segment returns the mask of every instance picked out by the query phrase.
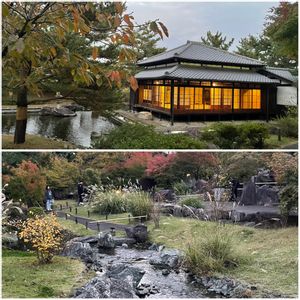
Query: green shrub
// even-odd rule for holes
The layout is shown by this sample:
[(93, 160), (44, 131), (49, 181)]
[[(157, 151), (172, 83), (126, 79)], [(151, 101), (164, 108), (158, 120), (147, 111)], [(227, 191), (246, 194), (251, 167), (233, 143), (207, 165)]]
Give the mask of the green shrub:
[(241, 141), (242, 136), (237, 126), (236, 125), (226, 124), (214, 124), (211, 129), (209, 129), (205, 130), (202, 134), (202, 139), (209, 141), (213, 143), (222, 149), (232, 149), (241, 148), (241, 145), (246, 141), (242, 140)]
[(146, 215), (149, 219), (151, 213), (153, 209), (153, 203), (148, 194), (144, 192), (134, 192), (126, 194), (127, 200), (127, 211), (131, 213), (133, 217), (134, 216), (142, 216)]
[(98, 138), (93, 141), (93, 148), (100, 149), (202, 149), (206, 147), (205, 143), (182, 134), (170, 134), (166, 135), (155, 131), (154, 127), (150, 126), (146, 126), (139, 124), (124, 124), (124, 125), (117, 127), (110, 131), (108, 135)]
[(190, 190), (190, 186), (185, 182), (182, 180), (178, 182), (176, 182), (173, 184), (173, 188), (175, 192), (177, 195), (181, 195), (188, 194)]
[(241, 141), (245, 141), (243, 146), (250, 147), (248, 148), (260, 149), (264, 148), (265, 139), (268, 137), (268, 129), (266, 125), (265, 124), (257, 123), (245, 123), (239, 126), (239, 128), (242, 136)]
[(30, 218), (34, 218), (38, 216), (43, 216), (44, 214), (44, 209), (41, 207), (31, 207), (28, 211), (28, 217)]
[(202, 201), (203, 200), (197, 197), (190, 197), (185, 199), (184, 199), (179, 202), (179, 203), (182, 207), (184, 205), (189, 206), (195, 208), (204, 208), (204, 206)]
[(193, 273), (198, 274), (204, 274), (224, 271), (224, 269), (229, 268), (235, 267), (239, 265), (241, 261), (241, 256), (236, 253), (234, 247), (233, 238), (226, 228), (219, 225), (217, 225), (216, 230), (212, 232), (203, 232), (202, 235), (192, 241), (188, 246), (186, 250), (185, 262), (187, 266)]
[(283, 117), (278, 119), (277, 122), (279, 130), (280, 128), (281, 134), (282, 135), (288, 137), (297, 138), (298, 136), (298, 119), (294, 117), (286, 116), (288, 117)]
[(201, 138), (205, 140), (213, 143), (222, 149), (228, 149), (251, 148), (263, 148), (265, 140), (268, 136), (268, 129), (265, 124), (253, 123), (244, 123), (240, 125), (224, 124), (216, 124), (212, 126), (213, 127), (202, 132)]
[(115, 214), (126, 212), (126, 203), (125, 198), (123, 193), (117, 190), (111, 190), (113, 191), (101, 192), (97, 192), (94, 197), (92, 204), (93, 211), (100, 214), (104, 215)]

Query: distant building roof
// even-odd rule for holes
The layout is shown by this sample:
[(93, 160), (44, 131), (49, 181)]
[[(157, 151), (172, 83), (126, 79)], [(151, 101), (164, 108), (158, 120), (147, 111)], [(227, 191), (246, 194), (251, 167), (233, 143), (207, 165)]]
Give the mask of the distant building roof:
[(169, 63), (176, 61), (187, 61), (201, 63), (232, 65), (245, 66), (263, 66), (266, 64), (260, 61), (250, 58), (223, 50), (213, 47), (205, 45), (199, 42), (187, 41), (187, 43), (183, 45), (173, 49), (165, 52), (140, 61), (137, 64), (140, 66), (146, 66)]
[(266, 67), (265, 70), (265, 71), (271, 75), (274, 75), (275, 78), (279, 78), (293, 82), (297, 81), (297, 77), (292, 75), (290, 71), (290, 69), (286, 68), (267, 67)]
[(188, 65), (179, 64), (174, 66), (168, 67), (148, 69), (142, 71), (134, 76), (138, 79), (177, 79), (200, 80), (225, 81), (230, 82), (237, 82), (260, 83), (279, 83), (279, 80), (275, 79), (271, 79), (263, 75), (251, 70), (245, 70), (225, 68), (212, 68), (196, 66), (192, 66)]

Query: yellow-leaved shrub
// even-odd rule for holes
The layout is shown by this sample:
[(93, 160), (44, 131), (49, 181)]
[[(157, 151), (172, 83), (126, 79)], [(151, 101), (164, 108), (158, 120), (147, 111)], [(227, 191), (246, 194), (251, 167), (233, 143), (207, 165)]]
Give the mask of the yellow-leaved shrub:
[(54, 255), (60, 248), (63, 236), (62, 233), (62, 227), (58, 222), (56, 217), (52, 214), (45, 217), (41, 216), (37, 216), (34, 218), (29, 218), (23, 223), (22, 230), (19, 235), (22, 240), (26, 243), (30, 244), (32, 248), (36, 251), (38, 259), (40, 263), (50, 263)]

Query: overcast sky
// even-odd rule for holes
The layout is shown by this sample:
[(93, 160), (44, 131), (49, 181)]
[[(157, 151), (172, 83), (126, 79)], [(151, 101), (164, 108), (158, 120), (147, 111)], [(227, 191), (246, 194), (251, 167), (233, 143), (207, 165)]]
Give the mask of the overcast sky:
[(229, 50), (234, 50), (240, 39), (251, 34), (256, 35), (261, 33), (265, 21), (265, 17), (271, 7), (278, 5), (278, 2), (127, 2), (128, 11), (134, 13), (135, 20), (139, 23), (150, 20), (160, 19), (167, 27), (169, 31), (169, 37), (159, 42), (159, 46), (163, 46), (170, 49), (186, 43), (187, 40), (199, 41), (201, 36), (205, 36), (208, 30), (213, 32), (220, 31), (229, 38), (235, 38), (233, 46)]

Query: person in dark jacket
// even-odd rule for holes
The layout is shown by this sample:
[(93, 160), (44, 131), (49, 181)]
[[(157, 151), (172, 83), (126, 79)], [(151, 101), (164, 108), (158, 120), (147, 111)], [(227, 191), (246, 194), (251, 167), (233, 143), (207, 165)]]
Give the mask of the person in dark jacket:
[(45, 192), (45, 199), (46, 211), (52, 211), (52, 205), (54, 201), (53, 195), (51, 190), (49, 185), (48, 187), (47, 185)]
[(81, 205), (79, 204), (83, 202), (83, 198), (84, 188), (83, 183), (84, 182), (80, 181), (77, 186), (78, 192), (78, 204)]

